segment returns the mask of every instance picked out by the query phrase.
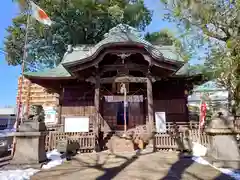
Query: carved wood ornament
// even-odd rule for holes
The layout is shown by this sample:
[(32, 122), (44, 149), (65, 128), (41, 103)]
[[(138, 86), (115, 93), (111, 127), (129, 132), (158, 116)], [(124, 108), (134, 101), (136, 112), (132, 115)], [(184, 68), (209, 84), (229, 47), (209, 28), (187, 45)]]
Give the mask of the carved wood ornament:
[(125, 59), (130, 56), (131, 56), (131, 53), (119, 53), (121, 54), (116, 54), (117, 56), (121, 58), (122, 62), (123, 65), (125, 63)]

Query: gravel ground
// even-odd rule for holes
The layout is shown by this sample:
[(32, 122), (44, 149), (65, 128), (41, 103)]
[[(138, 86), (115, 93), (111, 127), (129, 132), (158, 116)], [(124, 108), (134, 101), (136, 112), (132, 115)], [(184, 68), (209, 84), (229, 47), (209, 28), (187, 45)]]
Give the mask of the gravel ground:
[(49, 170), (45, 170), (38, 173), (31, 177), (31, 180), (76, 180), (80, 179), (97, 180), (111, 180), (109, 179), (119, 180), (177, 180), (181, 179), (186, 180), (227, 180), (231, 178), (214, 169), (209, 166), (199, 165), (201, 164), (196, 163), (189, 158), (184, 158), (180, 157), (177, 153), (173, 152), (160, 152), (145, 154), (138, 155), (126, 154), (117, 155), (113, 156), (103, 152), (98, 154), (82, 154), (78, 155), (71, 161), (66, 161), (63, 165), (53, 168)]

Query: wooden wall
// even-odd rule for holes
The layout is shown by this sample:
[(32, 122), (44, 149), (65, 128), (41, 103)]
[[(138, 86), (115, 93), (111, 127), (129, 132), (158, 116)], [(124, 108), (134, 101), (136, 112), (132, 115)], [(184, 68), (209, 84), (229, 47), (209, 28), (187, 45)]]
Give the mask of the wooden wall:
[(166, 120), (169, 122), (184, 122), (188, 121), (187, 97), (184, 93), (185, 87), (185, 83), (180, 81), (181, 82), (173, 81), (164, 81), (162, 82), (157, 82), (153, 84), (153, 91), (154, 107), (154, 111), (157, 112), (157, 111), (162, 112), (166, 112)]
[(62, 108), (62, 116), (87, 116), (91, 115), (95, 113), (94, 100), (94, 86), (87, 83), (83, 83), (78, 85), (68, 86), (64, 87), (63, 93)]
[[(184, 93), (185, 87), (185, 82), (169, 81), (163, 82), (154, 82), (153, 87), (154, 111), (166, 112), (166, 117), (168, 122), (181, 122), (188, 121), (187, 97)], [(94, 85), (87, 83), (73, 83), (69, 85), (65, 84), (61, 103), (60, 103), (62, 107), (61, 112), (62, 117), (69, 116), (89, 116), (95, 113), (94, 100)], [(34, 104), (49, 105), (57, 107), (59, 103), (59, 94), (50, 94), (46, 92), (46, 89), (25, 79), (23, 91), (23, 104), (29, 103), (29, 105)], [(132, 102), (129, 105), (129, 128), (133, 127), (136, 125), (140, 125), (145, 123), (147, 114), (147, 101), (145, 100), (146, 94), (146, 87), (141, 87), (143, 90), (137, 94), (144, 96), (144, 101), (140, 103)], [(113, 127), (117, 126), (116, 115), (117, 111), (117, 107), (115, 103), (104, 102), (104, 98), (101, 98), (100, 109), (102, 113), (103, 118)], [(104, 95), (114, 95), (101, 92), (101, 97)], [(20, 87), (21, 78), (18, 83)], [(133, 84), (130, 84), (133, 90)], [(134, 85), (138, 90), (140, 88)], [(18, 95), (19, 97), (19, 88), (18, 90)], [(16, 101), (18, 102), (18, 96)]]

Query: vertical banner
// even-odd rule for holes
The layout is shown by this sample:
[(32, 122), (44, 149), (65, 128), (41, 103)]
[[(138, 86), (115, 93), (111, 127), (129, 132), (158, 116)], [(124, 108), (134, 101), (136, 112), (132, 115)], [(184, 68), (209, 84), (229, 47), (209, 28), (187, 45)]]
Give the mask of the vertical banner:
[(199, 127), (201, 130), (204, 126), (206, 120), (207, 106), (205, 102), (203, 101), (202, 100), (200, 107), (200, 114), (199, 118), (200, 117), (199, 123)]

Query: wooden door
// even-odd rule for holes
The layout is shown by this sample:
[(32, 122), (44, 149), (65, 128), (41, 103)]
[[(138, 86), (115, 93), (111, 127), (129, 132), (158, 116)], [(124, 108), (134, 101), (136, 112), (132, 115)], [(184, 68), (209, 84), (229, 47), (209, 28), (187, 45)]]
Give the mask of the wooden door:
[(133, 128), (139, 125), (141, 125), (145, 124), (144, 108), (143, 103), (144, 102), (130, 102), (129, 105), (129, 119), (128, 128)]

